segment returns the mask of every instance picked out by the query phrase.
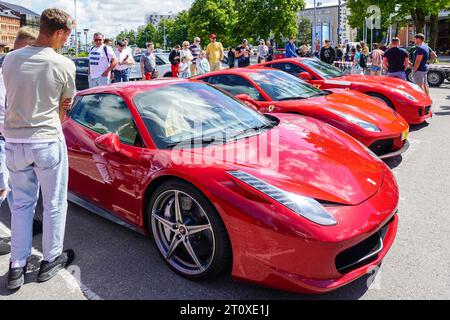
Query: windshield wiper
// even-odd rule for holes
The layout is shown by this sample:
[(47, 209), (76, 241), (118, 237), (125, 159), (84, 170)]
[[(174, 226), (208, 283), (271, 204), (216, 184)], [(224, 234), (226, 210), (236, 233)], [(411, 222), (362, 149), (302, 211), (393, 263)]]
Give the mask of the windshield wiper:
[(307, 98), (303, 96), (298, 96), (296, 97), (290, 97), (279, 99), (277, 100), (280, 101), (295, 100), (302, 100)]
[(227, 141), (223, 138), (217, 138), (213, 136), (212, 137), (196, 138), (189, 139), (178, 142), (171, 143), (166, 146), (169, 148), (173, 148), (179, 146), (190, 146), (194, 145), (194, 146), (198, 145), (202, 145), (203, 146), (212, 144), (216, 142), (221, 142), (223, 143)]
[(274, 128), (277, 124), (278, 123), (274, 121), (270, 121), (270, 122), (260, 126), (257, 126), (245, 129), (238, 132), (233, 135), (232, 138), (236, 139), (236, 138), (247, 135), (247, 134), (252, 133), (259, 133), (263, 130), (270, 129)]

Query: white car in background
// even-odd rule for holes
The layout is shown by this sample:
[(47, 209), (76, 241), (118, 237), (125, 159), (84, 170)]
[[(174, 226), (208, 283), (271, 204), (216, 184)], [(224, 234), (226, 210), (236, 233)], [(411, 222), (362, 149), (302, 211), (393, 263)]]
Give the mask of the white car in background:
[[(158, 73), (159, 73), (158, 78), (163, 78), (172, 77), (171, 66), (171, 64), (168, 58), (170, 54), (164, 53), (155, 53)], [(140, 67), (140, 63), (142, 54), (138, 54), (134, 56), (134, 58), (136, 63), (135, 67), (131, 72), (130, 76), (130, 80), (140, 80), (142, 79), (142, 75)]]

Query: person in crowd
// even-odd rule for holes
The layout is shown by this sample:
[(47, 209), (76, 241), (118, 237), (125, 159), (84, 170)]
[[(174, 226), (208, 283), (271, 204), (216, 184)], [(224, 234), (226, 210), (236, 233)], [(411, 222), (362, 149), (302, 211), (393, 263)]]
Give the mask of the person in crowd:
[(146, 51), (142, 54), (141, 58), (140, 67), (143, 81), (144, 80), (150, 80), (158, 78), (158, 74), (156, 62), (156, 57), (154, 53), (154, 46), (153, 42), (150, 42), (146, 44)]
[(321, 44), (319, 40), (315, 40), (314, 43), (314, 51), (313, 56), (317, 57), (316, 58), (320, 59), (320, 56)]
[(363, 41), (361, 41), (360, 44), (361, 49), (360, 51), (361, 53), (359, 65), (363, 68), (363, 74), (366, 74), (366, 72), (368, 68), (369, 54), (369, 50), (367, 44)]
[[(4, 122), (6, 102), (6, 88), (5, 90), (1, 66), (0, 69), (0, 207), (6, 199), (10, 209), (13, 205), (13, 201), (9, 176), (9, 172), (6, 163), (5, 139), (3, 135), (4, 127)], [(19, 29), (15, 39), (13, 49), (12, 51), (17, 50), (34, 43), (37, 38), (38, 34), (36, 30), (29, 27), (23, 27)], [(10, 240), (6, 238), (0, 238), (0, 256), (8, 254), (11, 252)], [(42, 222), (38, 219), (34, 217), (33, 224), (33, 236), (42, 233)]]
[(190, 67), (189, 60), (187, 56), (183, 56), (179, 65), (179, 78), (184, 78), (186, 79), (191, 77), (190, 71)]
[(406, 81), (406, 70), (409, 66), (410, 62), (409, 61), (409, 57), (408, 52), (404, 49), (400, 47), (400, 39), (396, 37), (393, 37), (389, 49), (384, 52), (383, 63), (383, 67), (387, 72), (387, 76), (401, 79)]
[(210, 64), (211, 71), (217, 71), (221, 70), (221, 61), (223, 60), (224, 56), (224, 52), (223, 47), (221, 43), (217, 41), (217, 38), (215, 34), (211, 34), (210, 37), (210, 42), (207, 47), (206, 50), (207, 58)]
[(171, 64), (171, 67), (172, 77), (178, 77), (178, 69), (180, 61), (180, 53), (181, 47), (180, 45), (176, 45), (169, 55), (169, 60)]
[(114, 82), (129, 82), (129, 77), (131, 69), (130, 69), (134, 64), (134, 60), (129, 50), (126, 50), (126, 46), (124, 41), (118, 41), (116, 50), (115, 51), (115, 55), (118, 62), (114, 70)]
[(99, 86), (107, 85), (110, 79), (111, 71), (116, 67), (117, 63), (117, 59), (115, 54), (113, 50), (110, 46), (104, 44), (103, 34), (99, 32), (95, 33), (93, 38), (95, 46), (90, 50), (89, 55), (89, 87), (91, 88)]
[(126, 38), (123, 40), (124, 44), (124, 49), (130, 56), (131, 58), (133, 55), (133, 51), (129, 46), (129, 40), (130, 39)]
[(251, 51), (248, 44), (248, 40), (247, 39), (243, 39), (242, 43), (235, 50), (235, 56), (238, 62), (238, 68), (242, 68), (246, 67), (250, 65), (250, 59)]
[(210, 71), (210, 65), (208, 60), (206, 57), (206, 51), (201, 51), (199, 57), (197, 61), (197, 74), (200, 75), (211, 72)]
[(364, 64), (362, 60), (364, 59), (363, 57), (363, 53), (362, 53), (360, 44), (357, 44), (356, 47), (354, 54), (354, 57), (352, 67), (352, 74), (358, 74), (363, 75), (364, 73)]
[(184, 41), (182, 44), (182, 48), (180, 52), (180, 59), (182, 59), (185, 57), (187, 58), (187, 62), (189, 65), (189, 69), (191, 65), (193, 58), (192, 54), (189, 48), (190, 46), (190, 45), (189, 41)]
[(268, 41), (267, 39), (266, 44), (267, 48), (268, 46), (268, 50), (267, 61), (273, 61), (274, 59), (274, 49), (269, 39)]
[(113, 40), (111, 39), (106, 38), (104, 41), (104, 45), (111, 47), (113, 46)]
[(381, 76), (382, 72), (383, 57), (384, 53), (383, 51), (379, 49), (379, 45), (376, 43), (373, 44), (373, 49), (371, 55), (371, 69), (370, 74), (373, 76)]
[(192, 59), (190, 67), (191, 75), (192, 76), (198, 75), (197, 74), (197, 61), (199, 57), (201, 50), (202, 52), (201, 45), (201, 40), (199, 37), (195, 37), (194, 41), (189, 47), (189, 51), (190, 49), (193, 58)]
[(295, 43), (294, 38), (293, 36), (290, 36), (289, 41), (286, 45), (286, 58), (296, 58), (297, 56), (297, 52), (296, 54), (297, 48), (297, 47)]
[(27, 268), (27, 260), (32, 251), (32, 225), (40, 189), (42, 193), (44, 230), (42, 239), (43, 257), (37, 277), (37, 282), (45, 282), (54, 277), (58, 271), (71, 264), (75, 255), (72, 249), (63, 251), (67, 209), (68, 172), (68, 160), (67, 149), (61, 126), (62, 109), (69, 108), (76, 93), (75, 64), (69, 59), (55, 52), (63, 47), (75, 26), (75, 21), (64, 11), (57, 9), (47, 9), (42, 12), (40, 19), (39, 35), (34, 44), (8, 54), (5, 58), (2, 68), (6, 91), (7, 106), (3, 133), (6, 141), (6, 161), (9, 172), (14, 199), (12, 209), (12, 223), (11, 256), (7, 284), (9, 290), (19, 289), (24, 283), (24, 278)]
[(227, 53), (228, 65), (230, 69), (231, 69), (235, 67), (235, 60), (236, 62), (235, 53), (235, 49), (231, 47), (228, 47), (228, 55)]
[(345, 48), (344, 59), (345, 62), (351, 62), (351, 48), (350, 44), (346, 44)]
[(427, 62), (430, 58), (430, 48), (424, 43), (425, 37), (421, 32), (415, 35), (414, 39), (416, 50), (414, 54), (413, 77), (414, 83), (421, 87), (428, 95), (430, 94), (429, 89), (427, 73), (428, 75), (428, 67)]
[(336, 46), (335, 50), (336, 56), (336, 60), (340, 62), (344, 62), (344, 49), (343, 45), (338, 45), (340, 46)]
[(320, 54), (320, 60), (328, 64), (332, 65), (334, 62), (336, 58), (335, 50), (334, 49), (331, 45), (331, 44), (330, 40), (326, 40), (324, 41), (324, 45), (321, 49)]
[(307, 45), (303, 45), (302, 47), (301, 45), (299, 56), (302, 57), (311, 57), (311, 54), (310, 49)]
[(258, 58), (258, 65), (259, 63), (263, 63), (267, 60), (268, 54), (268, 48), (266, 44), (265, 43), (264, 39), (261, 39), (258, 48), (258, 55), (257, 60)]

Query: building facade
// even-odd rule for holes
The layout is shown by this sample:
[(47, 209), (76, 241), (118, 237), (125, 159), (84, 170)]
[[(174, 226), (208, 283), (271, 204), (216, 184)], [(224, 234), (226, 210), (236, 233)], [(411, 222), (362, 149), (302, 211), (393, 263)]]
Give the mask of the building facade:
[(0, 53), (4, 53), (10, 51), (13, 47), (16, 35), (21, 25), (20, 22), (20, 17), (16, 15), (10, 10), (4, 10), (0, 9)]
[(348, 18), (350, 14), (350, 10), (344, 3), (340, 6), (336, 5), (330, 6), (320, 6), (315, 8), (307, 8), (298, 12), (298, 22), (304, 19), (308, 19), (313, 26), (314, 22), (314, 16), (315, 14), (316, 26), (315, 40), (319, 40), (322, 44), (325, 39), (330, 40), (333, 46), (334, 46), (348, 42), (355, 42), (357, 34), (357, 29), (351, 28), (348, 22)]
[(171, 13), (167, 14), (161, 14), (157, 12), (149, 12), (145, 17), (145, 24), (151, 24), (156, 28), (161, 20), (164, 19), (174, 19), (176, 15)]
[(20, 25), (21, 27), (26, 26), (33, 27), (31, 28), (39, 29), (39, 27), (40, 15), (28, 9), (21, 6), (6, 2), (2, 1), (0, 1), (0, 9), (3, 10), (9, 10), (15, 15), (19, 17), (20, 21)]

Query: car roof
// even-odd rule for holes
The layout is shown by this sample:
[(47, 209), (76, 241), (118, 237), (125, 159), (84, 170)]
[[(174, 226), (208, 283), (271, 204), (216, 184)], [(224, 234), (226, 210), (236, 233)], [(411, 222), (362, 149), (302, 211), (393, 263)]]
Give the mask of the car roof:
[(116, 83), (105, 86), (101, 86), (84, 90), (77, 93), (78, 96), (93, 94), (109, 93), (116, 94), (121, 94), (132, 97), (140, 93), (159, 87), (172, 84), (181, 83), (189, 83), (190, 81), (185, 79), (171, 78), (164, 78), (160, 79), (147, 81), (140, 81), (128, 82)]

